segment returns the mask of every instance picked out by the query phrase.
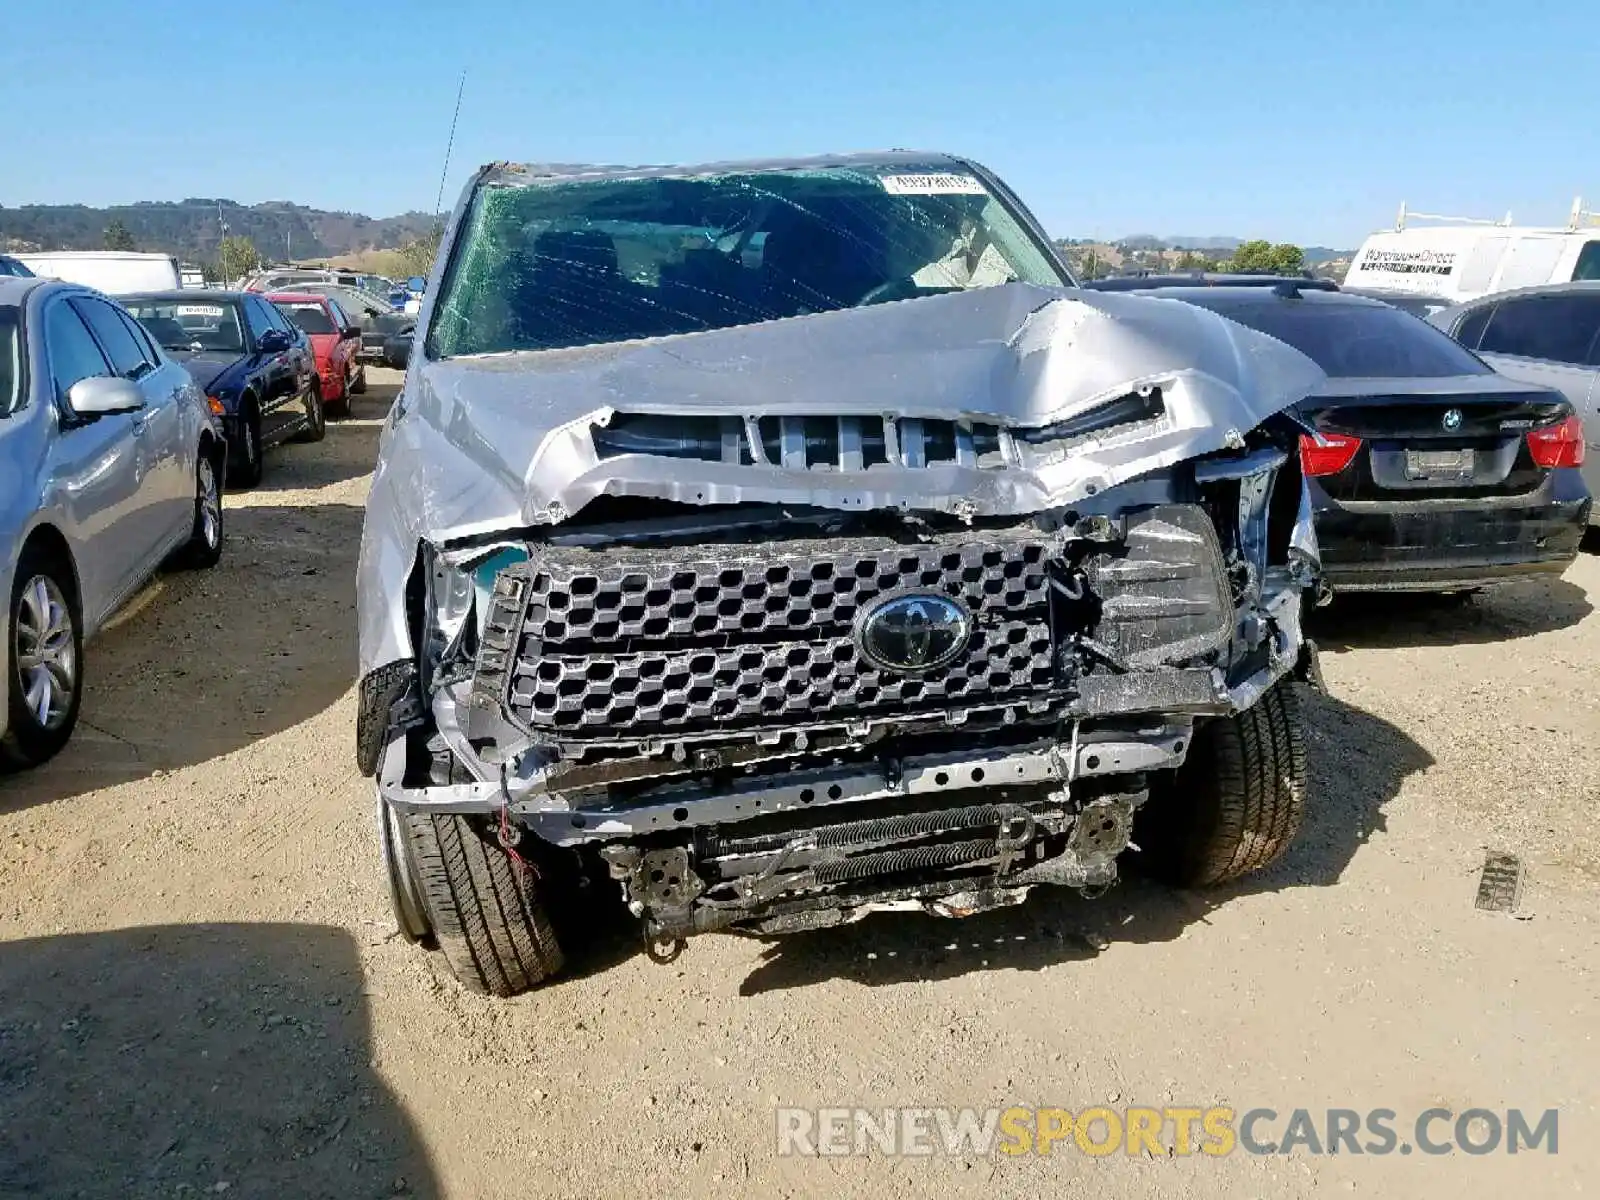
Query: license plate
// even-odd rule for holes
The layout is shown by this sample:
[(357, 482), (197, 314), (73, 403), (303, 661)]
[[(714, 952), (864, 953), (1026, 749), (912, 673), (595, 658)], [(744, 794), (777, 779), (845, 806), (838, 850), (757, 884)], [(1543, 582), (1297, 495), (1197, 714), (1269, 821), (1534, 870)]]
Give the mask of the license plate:
[(1409, 479), (1459, 479), (1470, 478), (1475, 472), (1474, 452), (1470, 449), (1458, 450), (1420, 451), (1407, 449), (1406, 454), (1406, 474)]

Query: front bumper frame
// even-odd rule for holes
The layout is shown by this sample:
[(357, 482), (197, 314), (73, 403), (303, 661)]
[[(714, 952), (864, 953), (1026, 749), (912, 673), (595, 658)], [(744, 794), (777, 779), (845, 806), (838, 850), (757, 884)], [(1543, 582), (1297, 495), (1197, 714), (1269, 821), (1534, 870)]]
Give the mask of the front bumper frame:
[[(1043, 740), (1025, 747), (904, 759), (887, 772), (882, 764), (824, 767), (752, 778), (728, 788), (688, 784), (625, 807), (574, 804), (555, 781), (519, 779), (507, 768), (498, 779), (446, 786), (410, 787), (403, 782), (406, 751), (403, 733), (390, 738), (377, 765), (379, 798), (398, 811), (489, 815), (501, 813), (549, 843), (567, 847), (732, 822), (791, 811), (947, 791), (1034, 784), (1070, 784), (1076, 779), (1175, 769), (1185, 761), (1195, 717), (1229, 715), (1252, 707), (1267, 689), (1288, 675), (1311, 680), (1320, 678), (1315, 647), (1300, 636), (1298, 595), (1276, 605), (1276, 628), (1264, 666), (1230, 687), (1218, 671), (1211, 672), (1211, 698), (1180, 713), (1146, 711), (1147, 722), (1138, 731), (1094, 729), (1093, 718), (1107, 713), (1068, 717), (1069, 738)], [(1148, 672), (1151, 680), (1199, 672)]]

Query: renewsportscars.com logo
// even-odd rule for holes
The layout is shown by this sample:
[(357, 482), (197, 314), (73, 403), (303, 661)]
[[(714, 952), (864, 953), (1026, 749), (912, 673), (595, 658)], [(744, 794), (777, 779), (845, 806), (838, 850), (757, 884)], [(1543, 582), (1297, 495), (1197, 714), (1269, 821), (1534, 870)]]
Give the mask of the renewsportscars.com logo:
[(844, 1157), (855, 1155), (985, 1157), (996, 1154), (1015, 1156), (1075, 1152), (1095, 1158), (1115, 1154), (1158, 1157), (1296, 1154), (1427, 1155), (1558, 1152), (1558, 1109), (1547, 1109), (1532, 1116), (1519, 1109), (1429, 1109), (1404, 1122), (1393, 1109), (1296, 1109), (1283, 1113), (1271, 1108), (1252, 1108), (1240, 1113), (1229, 1107), (1090, 1107), (1077, 1112), (1062, 1108), (779, 1108), (775, 1114), (778, 1155)]

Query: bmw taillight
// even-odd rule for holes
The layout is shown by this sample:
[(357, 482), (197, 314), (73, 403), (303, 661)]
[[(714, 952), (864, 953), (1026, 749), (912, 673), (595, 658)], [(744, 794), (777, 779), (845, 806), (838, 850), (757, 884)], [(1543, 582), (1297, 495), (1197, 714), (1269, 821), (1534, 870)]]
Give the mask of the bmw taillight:
[(1582, 465), (1585, 455), (1584, 434), (1580, 418), (1575, 414), (1556, 424), (1530, 431), (1526, 436), (1532, 458), (1537, 465), (1544, 468), (1577, 467)]
[(1307, 476), (1322, 476), (1336, 474), (1349, 466), (1359, 451), (1362, 443), (1360, 438), (1349, 435), (1323, 432), (1315, 436), (1302, 434), (1300, 441), (1300, 453), (1303, 474)]

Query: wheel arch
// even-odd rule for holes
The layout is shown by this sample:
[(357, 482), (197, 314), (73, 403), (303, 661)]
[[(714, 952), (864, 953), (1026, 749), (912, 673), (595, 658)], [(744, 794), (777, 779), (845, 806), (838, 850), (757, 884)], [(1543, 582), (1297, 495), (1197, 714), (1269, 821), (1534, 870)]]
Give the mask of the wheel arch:
[(42, 521), (31, 529), (19, 543), (17, 561), (31, 551), (45, 555), (51, 563), (65, 568), (68, 577), (62, 581), (71, 588), (73, 600), (82, 605), (82, 585), (75, 556), (66, 535), (54, 524), (48, 521)]
[(226, 439), (215, 433), (210, 427), (202, 429), (197, 445), (198, 455), (212, 459), (214, 468), (220, 477), (226, 466)]

